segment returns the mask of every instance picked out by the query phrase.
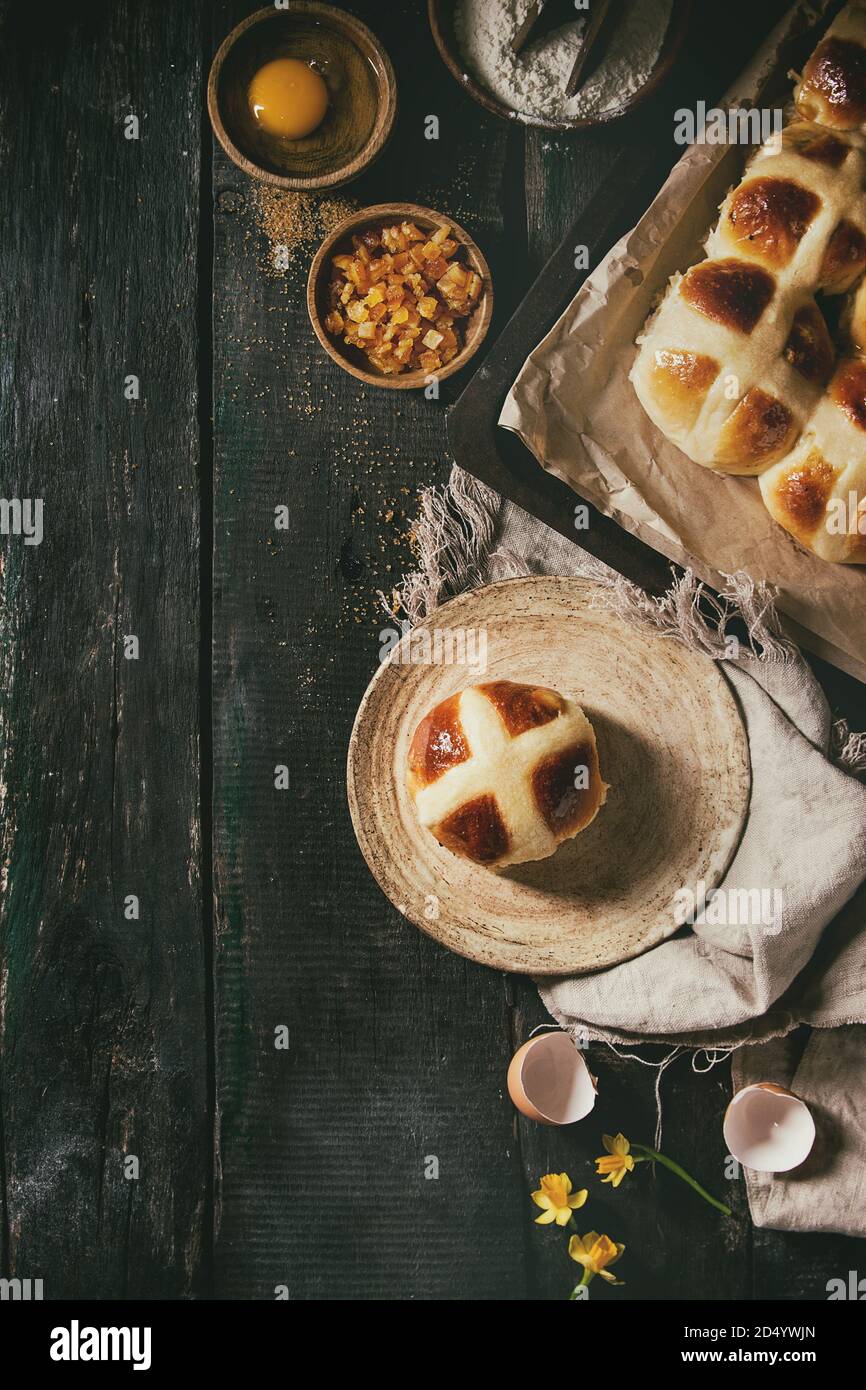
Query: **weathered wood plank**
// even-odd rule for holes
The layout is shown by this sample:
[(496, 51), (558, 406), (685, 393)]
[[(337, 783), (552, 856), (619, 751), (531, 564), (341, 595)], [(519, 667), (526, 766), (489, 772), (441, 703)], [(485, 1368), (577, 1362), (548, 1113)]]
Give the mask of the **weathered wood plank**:
[[(443, 402), (398, 399), (357, 387), (318, 352), (303, 309), (304, 246), (285, 275), (268, 274), (249, 183), (219, 153), (215, 169), (215, 579), (218, 1184), (216, 1291), (223, 1297), (272, 1298), (279, 1283), (294, 1297), (561, 1298), (573, 1277), (562, 1235), (534, 1228), (528, 1194), (543, 1171), (566, 1169), (593, 1193), (586, 1222), (626, 1242), (625, 1289), (596, 1297), (822, 1297), (825, 1279), (857, 1267), (860, 1243), (749, 1232), (742, 1188), (724, 1181), (721, 1125), (728, 1071), (698, 1077), (680, 1060), (663, 1079), (666, 1147), (736, 1206), (729, 1228), (669, 1175), (641, 1172), (616, 1193), (600, 1188), (591, 1164), (604, 1129), (650, 1138), (655, 1121), (651, 1072), (594, 1046), (602, 1097), (591, 1121), (569, 1132), (519, 1122), (503, 1091), (508, 1057), (545, 1015), (531, 982), (500, 977), (448, 955), (404, 923), (378, 893), (355, 847), (344, 804), (344, 752), (355, 708), (379, 655), (378, 588), (388, 589), (409, 557), (403, 537), (418, 485), (448, 476)], [(200, 7), (82, 3), (25, 14), (3, 3), (2, 126), (14, 227), (0, 247), (3, 336), (1, 495), (45, 499), (45, 541), (37, 548), (4, 536), (0, 553), (0, 1265), (4, 1274), (45, 1278), (46, 1296), (182, 1296), (208, 1290), (207, 942), (201, 938), (197, 777), (196, 263)], [(502, 126), (481, 114), (440, 69), (420, 6), (402, 0), (387, 16), (402, 93), (400, 134), (383, 162), (348, 194), (361, 200), (421, 199), (459, 218), (478, 236), (494, 267), (500, 324), (624, 143), (649, 160), (669, 114), (571, 141)], [(212, 27), (216, 43), (246, 8), (219, 2)], [(142, 118), (142, 141), (122, 141), (121, 120), (131, 110)], [(142, 400), (122, 399), (126, 371), (142, 376)], [(139, 1182), (123, 1179), (122, 1158), (134, 1152), (143, 1164)], [(119, 638), (137, 634), (141, 660), (126, 662)], [(141, 896), (141, 922), (123, 918), (127, 892)], [(289, 504), (290, 532), (273, 530), (273, 507)], [(441, 117), (441, 141), (423, 140), (425, 115)], [(277, 762), (290, 767), (290, 791), (272, 785)], [(286, 1023), (290, 1048), (274, 1049), (274, 1027)], [(380, 27), (382, 9), (371, 2), (358, 10)]]
[[(46, 8), (3, 3), (0, 93), (5, 199), (12, 215), (0, 244), (2, 359), (0, 493), (44, 500), (44, 541), (37, 547), (3, 536), (0, 644), (0, 1100), (4, 1194), (4, 1274), (44, 1279), (45, 1298), (187, 1296), (199, 1286), (210, 1162), (198, 800), (198, 509), (196, 393), (196, 263), (201, 67), (200, 4), (166, 7), (149, 0), (97, 5), (71, 2)], [(124, 378), (140, 377), (140, 399), (124, 399)], [(124, 117), (138, 116), (140, 139), (124, 139)], [(139, 660), (124, 658), (124, 636), (139, 638)], [(140, 899), (140, 920), (124, 917), (129, 893)], [(140, 1160), (138, 1180), (123, 1176), (129, 1154)]]
[[(319, 351), (307, 322), (303, 293), (311, 244), (277, 280), (261, 272), (262, 247), (247, 180), (217, 151), (215, 279), (215, 863), (218, 904), (217, 980), (219, 1171), (216, 1290), (222, 1296), (268, 1299), (284, 1283), (292, 1297), (447, 1298), (523, 1297), (527, 1292), (525, 1200), (504, 1087), (509, 1016), (502, 978), (448, 954), (403, 921), (376, 888), (355, 845), (345, 802), (345, 755), (356, 707), (378, 661), (382, 617), (374, 591), (391, 587), (410, 554), (401, 540), (419, 486), (448, 476), (444, 403), (362, 388)], [(451, 85), (432, 46), (421, 5), (389, 5), (387, 29), (402, 91), (399, 135), (378, 165), (346, 192), (363, 204), (392, 199), (422, 200), (464, 221), (490, 256), (503, 285), (503, 313), (515, 285), (501, 211), (508, 154), (506, 134)], [(214, 45), (245, 11), (242, 4), (215, 7)], [(425, 142), (422, 117), (434, 112), (442, 121), (440, 142)], [(290, 509), (290, 531), (274, 531), (274, 508), (284, 502)], [(274, 790), (275, 765), (290, 769), (290, 791)], [(356, 10), (381, 30), (382, 7), (369, 4)], [(289, 1050), (275, 1050), (274, 1028), (288, 1025)], [(439, 1160), (438, 1181), (424, 1176), (430, 1155)]]

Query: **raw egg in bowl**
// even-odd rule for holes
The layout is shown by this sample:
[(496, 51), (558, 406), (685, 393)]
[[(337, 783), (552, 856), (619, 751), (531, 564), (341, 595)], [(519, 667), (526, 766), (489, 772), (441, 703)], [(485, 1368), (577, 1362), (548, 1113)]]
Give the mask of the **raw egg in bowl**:
[(380, 154), (393, 129), (397, 105), (395, 76), (387, 53), (366, 25), (347, 13), (329, 5), (298, 0), (287, 9), (260, 9), (229, 34), (214, 58), (208, 84), (208, 108), (214, 132), (229, 157), (249, 174), (287, 189), (308, 190), (340, 186), (361, 173)]
[(262, 131), (276, 137), (297, 140), (311, 135), (321, 124), (328, 110), (329, 98), (327, 84), (314, 65), (294, 56), (268, 61), (254, 76), (249, 87), (249, 103), (253, 116)]

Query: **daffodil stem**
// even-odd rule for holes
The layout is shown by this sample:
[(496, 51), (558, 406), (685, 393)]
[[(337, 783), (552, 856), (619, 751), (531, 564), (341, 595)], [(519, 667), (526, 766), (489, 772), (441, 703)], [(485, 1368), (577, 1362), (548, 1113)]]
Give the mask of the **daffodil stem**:
[(573, 1290), (569, 1297), (569, 1301), (576, 1301), (578, 1296), (578, 1289), (588, 1286), (594, 1276), (594, 1272), (585, 1268), (583, 1276), (580, 1282)]
[(727, 1216), (732, 1216), (731, 1209), (708, 1193), (689, 1173), (673, 1160), (648, 1146), (641, 1144), (631, 1144), (632, 1151), (648, 1160), (661, 1163), (690, 1186), (706, 1201), (712, 1206)]

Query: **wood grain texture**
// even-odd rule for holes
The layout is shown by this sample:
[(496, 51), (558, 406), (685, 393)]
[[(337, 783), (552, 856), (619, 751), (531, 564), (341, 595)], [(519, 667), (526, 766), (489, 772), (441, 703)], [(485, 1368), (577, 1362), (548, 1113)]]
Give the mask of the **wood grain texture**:
[[(44, 541), (30, 548), (14, 536), (2, 537), (0, 733), (0, 1091), (5, 1275), (44, 1279), (45, 1298), (189, 1296), (199, 1285), (210, 1165), (198, 813), (198, 513), (196, 391), (196, 240), (201, 78), (199, 5), (124, 3), (3, 5), (0, 92), (5, 197), (14, 215), (0, 245), (3, 345), (0, 494), (44, 499)], [(141, 120), (139, 141), (124, 139), (123, 120), (131, 111)], [(127, 373), (140, 376), (140, 400), (123, 398)], [(140, 896), (140, 921), (124, 919), (127, 894)], [(124, 659), (125, 634), (139, 637), (140, 660)], [(124, 1155), (140, 1159), (139, 1180), (124, 1178)]]
[[(620, 1290), (593, 1285), (593, 1298), (823, 1298), (826, 1279), (863, 1266), (863, 1242), (751, 1231), (742, 1184), (725, 1180), (721, 1121), (729, 1090), (725, 1065), (700, 1076), (681, 1058), (663, 1075), (664, 1147), (736, 1207), (729, 1226), (668, 1174), (642, 1171), (615, 1193), (597, 1184), (592, 1162), (604, 1130), (652, 1139), (654, 1073), (595, 1045), (588, 1058), (600, 1081), (599, 1104), (586, 1124), (561, 1132), (521, 1121), (504, 1092), (510, 1053), (547, 1017), (531, 982), (470, 965), (408, 927), (378, 891), (355, 845), (345, 801), (344, 754), (357, 704), (378, 661), (383, 616), (376, 598), (411, 560), (405, 537), (419, 486), (447, 478), (446, 410), (463, 381), (446, 382), (440, 400), (394, 399), (349, 380), (318, 348), (305, 317), (304, 281), (313, 243), (277, 274), (254, 212), (252, 183), (218, 151), (211, 191), (208, 135), (203, 235), (214, 229), (214, 575), (216, 1040), (208, 1036), (208, 938), (201, 933), (198, 753), (199, 557), (197, 374), (210, 365), (210, 325), (196, 322), (197, 241), (203, 65), (250, 7), (237, 1), (55, 0), (29, 7), (0, 0), (0, 137), (10, 229), (0, 241), (0, 495), (45, 499), (45, 540), (38, 548), (0, 537), (0, 1274), (44, 1279), (46, 1297), (272, 1298), (279, 1283), (295, 1298), (561, 1298), (574, 1278), (562, 1236), (533, 1226), (529, 1194), (542, 1172), (565, 1169), (593, 1194), (586, 1221), (627, 1244)], [(464, 222), (490, 259), (498, 297), (491, 341), (580, 207), (624, 149), (666, 164), (642, 123), (572, 140), (497, 123), (446, 79), (417, 0), (365, 4), (351, 7), (384, 37), (398, 69), (402, 112), (393, 147), (349, 194), (367, 204), (396, 197), (425, 203)], [(712, 89), (710, 49), (742, 50), (774, 16), (742, 0), (725, 26), (706, 26), (689, 68), (700, 96)], [(215, 1279), (209, 1279), (211, 1140), (206, 1071), (215, 1040), (218, 1108)], [(853, 682), (824, 668), (833, 698), (863, 726)], [(139, 662), (124, 661), (118, 638), (132, 631), (142, 642)], [(123, 141), (121, 120), (131, 110), (142, 118), (142, 140)], [(141, 401), (123, 400), (125, 373), (141, 375)], [(123, 919), (126, 893), (141, 894), (141, 922)], [(143, 1163), (137, 1184), (121, 1174), (127, 1152)], [(289, 765), (290, 790), (274, 789), (274, 765)], [(440, 140), (423, 139), (428, 114), (440, 117)], [(274, 1049), (274, 1027), (288, 1025), (289, 1050)], [(272, 526), (279, 504), (289, 505), (289, 531)]]
[[(218, 905), (217, 983), (219, 1168), (216, 1293), (269, 1300), (283, 1283), (293, 1298), (486, 1298), (527, 1296), (525, 1199), (504, 1083), (511, 1040), (503, 977), (474, 968), (410, 929), (379, 893), (355, 845), (345, 799), (345, 754), (355, 710), (377, 661), (384, 616), (375, 597), (411, 558), (403, 538), (418, 486), (446, 478), (445, 400), (371, 390), (344, 374), (318, 346), (306, 317), (304, 282), (314, 245), (306, 246), (285, 275), (264, 275), (250, 185), (218, 152), (215, 161), (215, 861)], [(501, 128), (443, 82), (436, 56), (418, 6), (399, 2), (387, 12), (402, 100), (400, 132), (375, 168), (349, 190), (362, 204), (413, 199), (459, 219), (505, 279), (509, 253), (500, 208), (507, 142)], [(243, 11), (236, 3), (215, 6), (215, 44)], [(441, 140), (424, 140), (424, 116), (440, 115)], [(382, 8), (367, 4), (356, 11), (380, 33)], [(274, 507), (289, 504), (290, 531), (274, 531)], [(290, 790), (274, 790), (275, 765), (289, 765)], [(289, 1026), (289, 1050), (275, 1050), (274, 1028)], [(424, 1178), (430, 1156), (439, 1161), (439, 1179)]]

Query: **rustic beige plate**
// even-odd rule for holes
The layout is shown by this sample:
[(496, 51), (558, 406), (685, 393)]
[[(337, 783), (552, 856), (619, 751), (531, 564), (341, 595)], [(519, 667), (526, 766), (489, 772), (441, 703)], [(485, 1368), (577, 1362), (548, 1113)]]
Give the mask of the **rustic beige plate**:
[[(731, 689), (711, 661), (591, 603), (598, 587), (581, 579), (532, 577), (496, 583), (444, 604), (426, 624), (428, 631), (464, 635), (471, 656), (469, 630), (486, 633), (487, 661), (484, 673), (461, 664), (414, 664), (407, 636), (375, 674), (359, 708), (349, 747), (347, 785), (353, 826), (369, 867), (388, 898), (413, 923), (459, 954), (499, 969), (544, 975), (590, 972), (636, 956), (677, 931), (673, 903), (678, 888), (718, 885), (738, 843), (750, 799), (750, 766), (745, 730)], [(542, 684), (576, 696), (596, 728), (603, 777), (611, 784), (606, 804), (590, 827), (549, 859), (493, 872), (445, 851), (417, 822), (403, 779), (411, 733), (432, 705), (466, 685), (501, 678)]]

